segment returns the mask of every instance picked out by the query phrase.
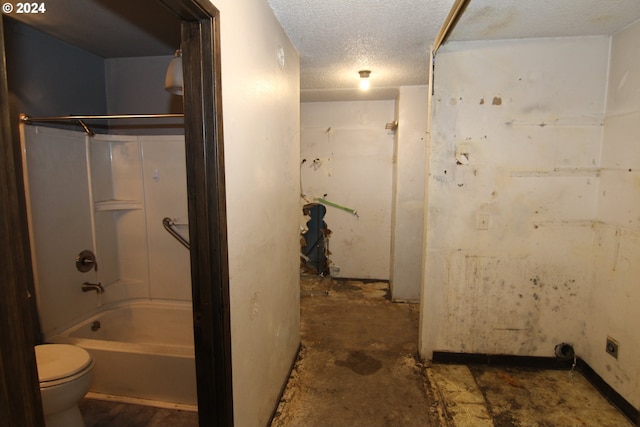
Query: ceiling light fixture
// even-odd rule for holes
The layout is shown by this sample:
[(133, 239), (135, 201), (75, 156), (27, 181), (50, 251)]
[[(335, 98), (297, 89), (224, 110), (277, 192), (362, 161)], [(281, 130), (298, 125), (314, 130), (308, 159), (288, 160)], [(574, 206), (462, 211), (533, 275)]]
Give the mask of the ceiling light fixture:
[(182, 53), (181, 49), (175, 50), (174, 58), (171, 60), (167, 69), (165, 80), (165, 89), (169, 92), (173, 94), (183, 96), (183, 80), (182, 57)]
[(361, 90), (365, 91), (369, 89), (370, 87), (370, 82), (369, 78), (371, 74), (371, 70), (363, 70), (359, 71), (360, 81), (359, 86)]

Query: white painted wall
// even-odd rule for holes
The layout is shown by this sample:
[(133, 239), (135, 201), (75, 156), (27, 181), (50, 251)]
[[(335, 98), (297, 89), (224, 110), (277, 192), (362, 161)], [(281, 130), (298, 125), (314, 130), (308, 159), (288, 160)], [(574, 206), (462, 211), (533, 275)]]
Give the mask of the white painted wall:
[[(279, 394), (286, 381), (300, 341), (299, 328), (299, 107), (299, 64), (298, 55), (266, 2), (262, 0), (216, 0), (212, 2), (220, 11), (222, 79), (229, 255), (233, 381), (235, 426), (266, 426), (276, 406)], [(278, 67), (277, 52), (281, 46), (285, 53), (285, 68)]]
[(421, 287), (423, 248), (424, 192), (424, 179), (426, 167), (427, 105), (429, 90), (428, 86), (400, 86), (397, 104), (397, 117), (399, 124), (397, 128), (394, 161), (394, 172), (393, 199), (391, 265), (390, 280), (392, 299), (400, 301), (419, 301)]
[(395, 100), (381, 101), (326, 102), (302, 103), (300, 119), (301, 127), (301, 149), (299, 162), (304, 161), (301, 165), (302, 190), (307, 201), (303, 200), (302, 204), (322, 198), (357, 211), (358, 217), (329, 205), (324, 219), (332, 233), (329, 240), (331, 266), (335, 277), (389, 279), (393, 164), (394, 132), (385, 129), (385, 124), (395, 119)]
[(593, 273), (593, 224), (596, 214), (609, 39), (604, 37), (451, 43), (441, 49), (436, 58), (428, 186), (427, 239), (420, 352), (427, 359), (434, 350), (460, 352), (552, 356), (555, 345), (563, 341), (574, 344), (579, 355), (584, 351), (585, 324)]
[[(589, 302), (589, 314), (586, 325), (587, 347), (583, 357), (598, 374), (637, 408), (640, 407), (640, 365), (637, 358), (640, 353), (640, 338), (636, 330), (640, 324), (640, 286), (638, 288), (640, 243), (640, 148), (637, 137), (640, 132), (640, 49), (638, 43), (640, 36), (640, 21), (612, 37), (607, 103), (602, 154), (602, 166), (598, 199), (597, 223), (595, 229), (594, 256), (595, 274)], [(619, 341), (619, 356), (617, 360), (604, 352), (607, 335)]]

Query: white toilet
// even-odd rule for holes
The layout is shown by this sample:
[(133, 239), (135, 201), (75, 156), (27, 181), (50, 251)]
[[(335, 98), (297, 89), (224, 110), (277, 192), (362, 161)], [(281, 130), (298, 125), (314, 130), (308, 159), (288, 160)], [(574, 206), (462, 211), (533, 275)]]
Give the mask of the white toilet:
[(90, 388), (94, 363), (89, 353), (82, 348), (67, 344), (44, 344), (35, 346), (36, 359), (46, 427), (85, 427), (84, 423), (77, 404)]

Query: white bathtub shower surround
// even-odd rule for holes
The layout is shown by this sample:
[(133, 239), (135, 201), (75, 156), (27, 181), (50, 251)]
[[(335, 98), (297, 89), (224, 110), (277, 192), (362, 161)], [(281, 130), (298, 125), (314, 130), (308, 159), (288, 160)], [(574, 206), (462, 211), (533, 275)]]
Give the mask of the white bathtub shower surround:
[(120, 397), (143, 399), (159, 404), (163, 402), (180, 405), (184, 409), (195, 409), (197, 402), (191, 304), (187, 302), (164, 302), (132, 301), (117, 304), (98, 313), (54, 337), (49, 341), (77, 345), (87, 350), (95, 361), (94, 376), (91, 392), (111, 396), (116, 399)]
[(75, 267), (75, 258), (79, 252), (86, 249), (93, 250), (93, 228), (87, 155), (87, 137), (81, 133), (23, 125), (21, 138), (25, 187), (30, 234), (30, 239), (40, 321), (45, 337), (64, 325), (70, 326), (73, 322), (90, 315), (97, 307), (97, 297), (93, 294), (83, 294), (80, 287), (84, 281), (97, 282), (97, 273), (93, 270), (81, 274)]
[[(22, 127), (23, 160), (38, 308), (44, 341), (75, 344), (89, 350), (96, 363), (92, 392), (159, 401), (171, 404), (196, 405), (196, 396), (189, 252), (164, 229), (161, 219), (168, 217), (178, 224), (178, 231), (188, 239), (185, 153), (183, 136), (150, 136), (98, 135), (90, 137), (81, 132), (26, 125)], [(76, 256), (86, 249), (96, 254), (97, 269), (82, 273), (76, 269)], [(105, 293), (82, 292), (83, 282), (101, 283)], [(97, 320), (102, 326), (94, 332), (90, 327)]]
[[(90, 316), (102, 305), (125, 300), (150, 298), (189, 301), (191, 297), (189, 253), (164, 230), (161, 219), (168, 216), (181, 225), (180, 232), (188, 237), (184, 136), (151, 136), (97, 135), (91, 138), (80, 132), (24, 125), (22, 137), (25, 181), (27, 187), (28, 209), (38, 305), (42, 329), (46, 339)], [(75, 258), (84, 249), (96, 253), (98, 269), (83, 273), (77, 272)], [(81, 292), (82, 282), (101, 283), (106, 293)]]

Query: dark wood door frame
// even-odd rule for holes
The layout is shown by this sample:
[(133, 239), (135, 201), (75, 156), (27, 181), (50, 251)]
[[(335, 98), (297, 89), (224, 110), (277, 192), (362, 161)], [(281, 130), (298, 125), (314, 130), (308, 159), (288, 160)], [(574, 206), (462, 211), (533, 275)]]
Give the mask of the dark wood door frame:
[(191, 267), (199, 418), (201, 426), (233, 426), (233, 417), (228, 257), (222, 114), (220, 55), (219, 13), (208, 0), (159, 0), (182, 18), (182, 49), (183, 53), (185, 134), (189, 219), (189, 231), (191, 246)]
[(36, 327), (37, 321), (31, 308), (36, 305), (32, 299), (33, 280), (22, 176), (20, 148), (19, 139), (16, 144), (18, 122), (17, 117), (12, 122), (9, 105), (3, 18), (0, 14), (0, 377), (0, 426), (43, 426), (44, 422), (35, 359)]
[[(201, 426), (233, 426), (233, 414), (227, 237), (221, 98), (219, 11), (207, 0), (159, 0), (182, 20), (182, 39), (184, 80), (185, 140), (188, 190), (189, 230), (191, 238), (191, 264), (199, 422)], [(44, 425), (34, 351), (37, 319), (33, 311), (32, 291), (33, 281), (19, 147), (17, 117), (12, 121), (9, 107), (5, 47), (2, 19), (0, 14), (0, 377), (0, 402), (1, 424), (9, 426), (40, 427)]]

